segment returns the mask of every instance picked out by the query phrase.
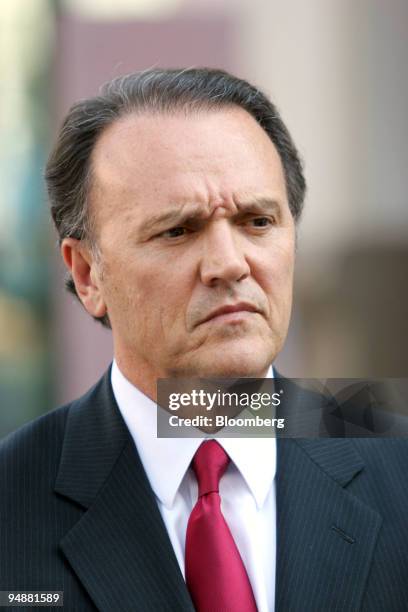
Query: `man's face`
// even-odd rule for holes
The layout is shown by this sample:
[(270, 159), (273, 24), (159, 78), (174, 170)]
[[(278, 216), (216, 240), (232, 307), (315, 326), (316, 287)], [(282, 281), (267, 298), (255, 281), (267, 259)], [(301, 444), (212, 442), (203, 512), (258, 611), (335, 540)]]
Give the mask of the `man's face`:
[(127, 115), (105, 130), (97, 144), (92, 157), (93, 181), (90, 206), (96, 220), (96, 237), (100, 253), (97, 284), (111, 321), (116, 357), (125, 374), (141, 387), (152, 384), (158, 376), (262, 376), (281, 348), (287, 332), (291, 308), (295, 236), (294, 222), (289, 209), (282, 166), (276, 149), (266, 134), (251, 116), (240, 108), (232, 107), (227, 109), (175, 115)]

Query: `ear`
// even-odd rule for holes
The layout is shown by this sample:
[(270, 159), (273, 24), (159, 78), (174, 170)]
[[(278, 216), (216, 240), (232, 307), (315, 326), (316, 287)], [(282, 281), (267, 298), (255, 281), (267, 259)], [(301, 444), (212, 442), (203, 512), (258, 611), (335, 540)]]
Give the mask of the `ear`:
[(102, 295), (101, 288), (100, 277), (97, 264), (92, 253), (89, 248), (85, 246), (84, 242), (73, 238), (64, 238), (61, 244), (61, 252), (63, 260), (73, 279), (78, 296), (88, 313), (94, 317), (102, 318), (106, 313), (107, 309)]

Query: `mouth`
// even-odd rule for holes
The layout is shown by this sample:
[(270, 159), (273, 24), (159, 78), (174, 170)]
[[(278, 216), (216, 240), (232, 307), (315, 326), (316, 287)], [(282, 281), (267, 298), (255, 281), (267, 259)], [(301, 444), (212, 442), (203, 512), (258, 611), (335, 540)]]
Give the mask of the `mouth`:
[(250, 315), (255, 314), (260, 312), (255, 306), (249, 303), (241, 302), (236, 304), (223, 306), (213, 311), (199, 323), (202, 324), (212, 321), (225, 322), (225, 323), (230, 322), (230, 323), (239, 322)]

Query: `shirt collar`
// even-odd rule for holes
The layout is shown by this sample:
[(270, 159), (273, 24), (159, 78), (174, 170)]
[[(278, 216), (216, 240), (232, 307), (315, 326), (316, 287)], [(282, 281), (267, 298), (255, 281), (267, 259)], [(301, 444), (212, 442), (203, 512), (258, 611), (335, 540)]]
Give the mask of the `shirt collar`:
[[(173, 506), (176, 494), (193, 458), (195, 453), (202, 442), (202, 438), (157, 438), (157, 408), (155, 403), (124, 377), (114, 359), (111, 372), (111, 380), (114, 395), (123, 418), (134, 441), (146, 473), (155, 494), (168, 509)], [(262, 507), (273, 482), (276, 471), (276, 438), (217, 438), (241, 474), (255, 499), (258, 508)], [(271, 366), (266, 377), (273, 377), (273, 370)]]

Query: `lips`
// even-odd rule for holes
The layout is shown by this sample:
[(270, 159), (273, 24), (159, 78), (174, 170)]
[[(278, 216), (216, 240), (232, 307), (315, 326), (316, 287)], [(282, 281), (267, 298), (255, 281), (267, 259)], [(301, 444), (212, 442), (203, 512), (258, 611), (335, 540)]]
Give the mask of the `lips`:
[(204, 323), (219, 316), (232, 313), (239, 312), (250, 312), (257, 313), (260, 311), (252, 304), (244, 302), (241, 302), (236, 304), (228, 305), (223, 306), (213, 311), (205, 318), (200, 322), (200, 324)]

